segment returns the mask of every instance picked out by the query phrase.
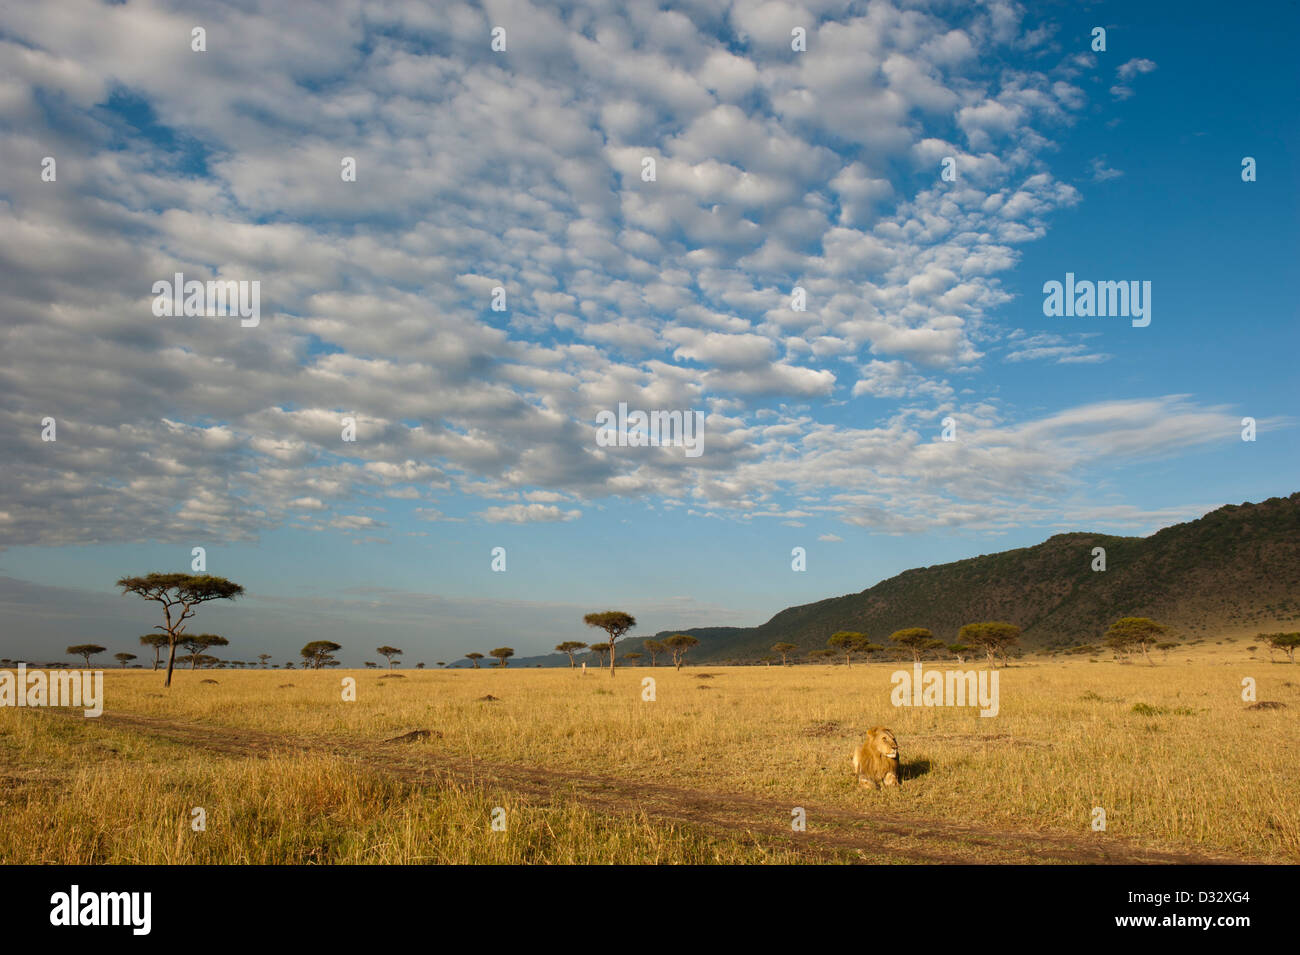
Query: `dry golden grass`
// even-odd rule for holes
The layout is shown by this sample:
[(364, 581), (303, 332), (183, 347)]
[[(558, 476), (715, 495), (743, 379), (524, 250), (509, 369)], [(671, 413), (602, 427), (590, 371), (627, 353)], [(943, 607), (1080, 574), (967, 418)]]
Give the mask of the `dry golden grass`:
[[(1251, 658), (1243, 648), (1222, 655), (1181, 651), (1153, 667), (1074, 658), (1024, 662), (1001, 672), (999, 715), (982, 719), (974, 708), (895, 708), (889, 703), (891, 664), (842, 666), (637, 668), (608, 673), (537, 669), (410, 671), (392, 680), (382, 671), (180, 671), (170, 692), (150, 671), (106, 672), (106, 711), (164, 718), (270, 732), (288, 740), (329, 738), (373, 742), (427, 727), (443, 736), (403, 747), (403, 753), (438, 753), (727, 793), (1011, 829), (1087, 834), (1094, 806), (1106, 809), (1108, 832), (1150, 845), (1199, 848), (1259, 860), (1300, 860), (1300, 812), (1295, 755), (1300, 749), (1300, 668)], [(332, 757), (225, 759), (126, 733), (90, 733), (83, 720), (54, 720), (22, 711), (0, 710), (0, 753), (6, 773), (29, 781), (5, 798), (4, 861), (754, 861), (778, 858), (742, 840), (722, 840), (648, 821), (587, 815), (571, 802), (519, 810), (528, 819), (496, 843), (482, 839), (492, 796), (447, 786), (436, 791), (354, 772)], [(896, 731), (905, 768), (905, 784), (898, 790), (865, 791), (851, 777), (850, 752), (863, 730), (879, 723)], [(176, 834), (178, 811), (195, 804), (229, 821), (210, 828), (201, 850)], [(1258, 699), (1286, 702), (1288, 709), (1248, 710), (1240, 695), (1243, 676), (1258, 680)], [(54, 786), (40, 781), (60, 767), (75, 767), (74, 777)], [(342, 702), (340, 683), (345, 676), (357, 680), (357, 702)], [(642, 701), (642, 678), (656, 680), (656, 701)]]
[[(521, 802), (512, 794), (455, 785), (416, 786), (367, 771), (344, 759), (315, 756), (226, 757), (189, 753), (180, 748), (79, 722), (27, 717), (18, 721), (10, 711), (0, 734), (5, 767), (24, 766), (21, 774), (8, 776), (0, 796), (0, 862), (7, 864), (473, 864), (726, 863), (788, 863), (805, 861), (796, 853), (764, 849), (745, 839), (719, 839), (683, 826), (656, 824), (636, 815), (610, 818), (561, 799), (543, 804)], [(506, 813), (504, 831), (492, 830), (492, 813), (498, 807)], [(195, 806), (205, 810), (203, 831), (192, 828)]]

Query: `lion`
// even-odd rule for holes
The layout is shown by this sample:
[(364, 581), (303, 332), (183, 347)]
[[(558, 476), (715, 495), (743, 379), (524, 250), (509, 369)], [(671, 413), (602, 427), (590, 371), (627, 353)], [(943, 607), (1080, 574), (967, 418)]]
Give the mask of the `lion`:
[(859, 782), (874, 789), (880, 788), (882, 784), (887, 787), (900, 785), (902, 777), (896, 738), (890, 729), (878, 726), (870, 729), (864, 742), (855, 748), (853, 755), (853, 767)]

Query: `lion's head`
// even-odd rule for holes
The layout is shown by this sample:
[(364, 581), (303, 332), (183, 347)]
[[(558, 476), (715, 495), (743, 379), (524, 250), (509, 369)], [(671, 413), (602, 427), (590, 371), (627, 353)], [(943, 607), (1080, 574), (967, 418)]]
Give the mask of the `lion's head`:
[(897, 762), (898, 756), (898, 746), (894, 735), (891, 730), (877, 726), (869, 731), (868, 738), (875, 752), (884, 759)]

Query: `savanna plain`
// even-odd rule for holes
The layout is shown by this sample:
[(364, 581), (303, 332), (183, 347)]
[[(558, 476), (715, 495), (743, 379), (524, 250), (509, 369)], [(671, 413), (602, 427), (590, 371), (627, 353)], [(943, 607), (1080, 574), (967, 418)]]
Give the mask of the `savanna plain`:
[[(597, 670), (496, 668), (444, 670), (178, 670), (170, 689), (150, 670), (105, 670), (103, 716), (85, 719), (80, 710), (0, 709), (0, 861), (9, 864), (592, 863), (1299, 862), (1300, 856), (1300, 668), (1233, 644), (1180, 651), (1154, 663), (1027, 656), (1000, 670), (999, 713), (982, 718), (977, 707), (894, 707), (890, 674), (911, 664), (643, 667)], [(895, 730), (905, 776), (899, 788), (872, 790), (858, 784), (849, 767), (852, 748), (874, 724)], [(1242, 698), (1245, 677), (1256, 681), (1256, 700), (1284, 705), (1258, 707)], [(354, 703), (343, 700), (344, 677), (356, 680)]]

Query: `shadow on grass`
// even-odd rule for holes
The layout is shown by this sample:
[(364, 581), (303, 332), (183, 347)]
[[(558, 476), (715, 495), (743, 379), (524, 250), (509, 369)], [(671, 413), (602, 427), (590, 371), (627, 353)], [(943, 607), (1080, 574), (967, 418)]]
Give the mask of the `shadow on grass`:
[(929, 773), (932, 767), (931, 761), (927, 759), (918, 759), (920, 760), (904, 761), (901, 767), (903, 780), (914, 779)]

